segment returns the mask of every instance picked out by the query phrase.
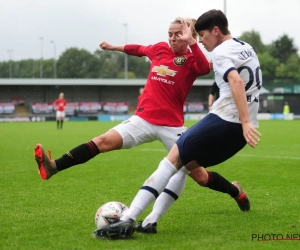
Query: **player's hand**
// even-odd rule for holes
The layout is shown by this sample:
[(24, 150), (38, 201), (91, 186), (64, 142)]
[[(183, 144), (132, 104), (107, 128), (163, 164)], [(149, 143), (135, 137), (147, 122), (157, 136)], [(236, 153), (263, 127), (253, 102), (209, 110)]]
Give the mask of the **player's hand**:
[(210, 70), (213, 70), (213, 63), (211, 59), (209, 62), (209, 66)]
[(100, 43), (99, 46), (102, 50), (114, 50), (114, 46), (110, 44), (109, 43), (104, 41), (105, 42)]
[(260, 138), (258, 138), (262, 135), (254, 128), (254, 126), (249, 122), (247, 123), (242, 124), (243, 130), (243, 134), (245, 139), (247, 143), (248, 144), (253, 148), (255, 148), (257, 144), (260, 140)]
[(181, 24), (182, 30), (182, 34), (177, 35), (179, 36), (181, 40), (188, 42), (189, 45), (191, 45), (195, 43), (196, 43), (196, 41), (193, 37), (192, 35), (192, 31), (191, 24), (189, 27), (188, 24), (185, 22), (187, 21), (182, 21), (182, 26)]

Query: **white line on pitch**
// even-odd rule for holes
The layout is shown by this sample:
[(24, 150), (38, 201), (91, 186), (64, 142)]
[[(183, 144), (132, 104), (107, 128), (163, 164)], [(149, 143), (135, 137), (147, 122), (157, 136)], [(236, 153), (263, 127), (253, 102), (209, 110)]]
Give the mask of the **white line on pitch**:
[[(300, 160), (300, 157), (286, 156), (280, 156), (262, 155), (246, 154), (238, 154), (235, 156), (246, 157), (256, 157), (263, 158), (280, 159), (287, 159), (296, 160)], [(166, 150), (164, 149), (155, 149), (147, 148), (138, 149), (141, 151), (149, 151), (162, 152), (166, 152)]]
[(235, 156), (246, 157), (254, 157), (265, 158), (280, 159), (287, 159), (296, 160), (300, 160), (300, 157), (286, 156), (278, 156), (262, 155), (246, 154), (238, 154)]

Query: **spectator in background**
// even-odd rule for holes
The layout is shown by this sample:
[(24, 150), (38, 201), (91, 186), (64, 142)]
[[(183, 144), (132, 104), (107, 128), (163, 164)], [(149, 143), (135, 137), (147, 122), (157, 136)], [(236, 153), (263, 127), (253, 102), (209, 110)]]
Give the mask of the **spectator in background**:
[(57, 125), (57, 129), (62, 129), (63, 125), (63, 123), (65, 116), (65, 110), (67, 103), (65, 99), (64, 98), (64, 93), (61, 92), (59, 95), (59, 98), (55, 100), (55, 102), (53, 104), (54, 108), (56, 111), (56, 117)]
[(283, 113), (284, 115), (288, 115), (290, 112), (290, 108), (287, 101), (286, 103), (285, 101), (285, 104), (283, 108)]
[(219, 88), (216, 83), (215, 81), (210, 88), (210, 92), (208, 98), (208, 110), (210, 111), (212, 107), (213, 102), (217, 100), (219, 97)]

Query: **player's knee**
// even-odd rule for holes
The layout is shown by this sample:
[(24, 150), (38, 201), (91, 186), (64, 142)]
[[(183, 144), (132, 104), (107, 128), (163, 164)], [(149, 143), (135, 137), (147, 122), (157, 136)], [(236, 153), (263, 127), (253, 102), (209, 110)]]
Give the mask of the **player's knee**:
[(201, 167), (202, 168), (199, 168), (195, 169), (190, 172), (190, 175), (194, 180), (195, 181), (200, 185), (202, 186), (206, 186), (208, 182), (208, 175), (205, 169)]
[(119, 149), (122, 147), (122, 138), (117, 136), (113, 136), (111, 135), (106, 133), (106, 134), (101, 135), (92, 139), (92, 140), (97, 146), (100, 152), (102, 153), (114, 150)]

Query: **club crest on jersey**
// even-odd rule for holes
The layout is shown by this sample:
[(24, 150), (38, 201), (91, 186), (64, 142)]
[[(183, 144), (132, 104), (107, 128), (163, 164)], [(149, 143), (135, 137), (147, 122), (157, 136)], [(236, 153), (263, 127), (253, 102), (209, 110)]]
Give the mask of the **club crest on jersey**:
[(168, 76), (166, 75), (174, 77), (176, 75), (177, 71), (172, 70), (168, 68), (168, 66), (161, 65), (159, 66), (155, 66), (152, 68), (152, 72), (156, 72), (158, 74), (156, 75), (164, 76)]
[(186, 59), (186, 57), (184, 56), (181, 56), (174, 58), (174, 61), (175, 65), (180, 66), (181, 66), (185, 63)]

